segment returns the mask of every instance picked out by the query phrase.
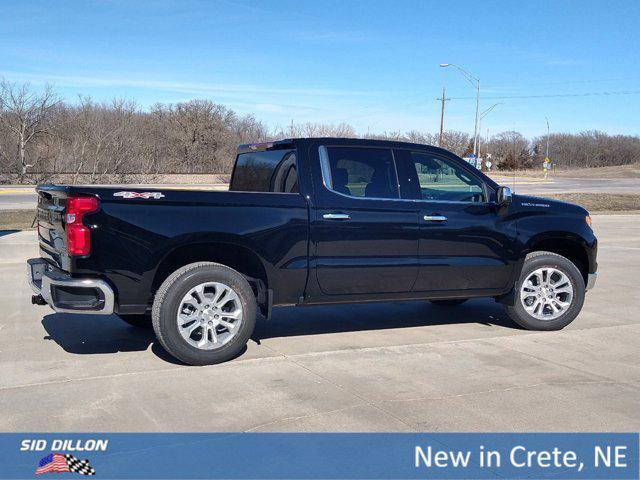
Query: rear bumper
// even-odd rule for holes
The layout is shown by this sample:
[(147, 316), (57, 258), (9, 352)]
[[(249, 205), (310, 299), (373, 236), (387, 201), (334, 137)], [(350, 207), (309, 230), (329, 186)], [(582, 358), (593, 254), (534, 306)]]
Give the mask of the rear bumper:
[(587, 291), (593, 288), (595, 285), (597, 277), (597, 273), (589, 273), (588, 276), (587, 283), (585, 288)]
[(115, 296), (112, 288), (104, 280), (89, 278), (73, 278), (67, 273), (52, 265), (41, 257), (27, 260), (28, 281), (35, 293), (41, 296), (52, 309), (59, 313), (75, 313), (108, 315), (114, 313)]

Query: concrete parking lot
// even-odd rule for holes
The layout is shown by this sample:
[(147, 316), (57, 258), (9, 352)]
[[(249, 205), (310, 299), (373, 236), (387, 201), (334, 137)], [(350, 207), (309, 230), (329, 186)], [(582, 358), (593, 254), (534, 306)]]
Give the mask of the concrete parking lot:
[(32, 306), (23, 261), (37, 252), (34, 232), (6, 233), (0, 237), (0, 400), (0, 431), (636, 431), (640, 430), (640, 301), (638, 295), (640, 264), (640, 216), (593, 216), (600, 243), (598, 285), (588, 295), (583, 312), (574, 323), (561, 332), (527, 332), (516, 327), (492, 300), (476, 300), (451, 310), (422, 302), (286, 309), (278, 309), (270, 322), (261, 321), (247, 351), (233, 362), (207, 367), (188, 367), (174, 363), (155, 342), (152, 333), (131, 328), (115, 317), (56, 315), (47, 307)]

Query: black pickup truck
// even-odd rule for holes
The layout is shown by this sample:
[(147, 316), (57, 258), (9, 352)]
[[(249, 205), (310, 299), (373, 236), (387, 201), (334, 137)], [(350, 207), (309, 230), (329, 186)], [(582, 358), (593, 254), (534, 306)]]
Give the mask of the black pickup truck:
[(447, 308), (477, 297), (491, 297), (504, 304), (508, 315), (522, 327), (539, 330), (561, 329), (579, 315), (586, 293), (595, 283), (597, 242), (586, 210), (573, 204), (512, 194), (509, 188), (499, 185), (452, 153), (437, 147), (399, 142), (330, 138), (288, 140), (240, 146), (228, 191), (204, 191), (117, 187), (39, 185), (38, 230), (41, 257), (27, 261), (34, 304), (49, 304), (56, 312), (114, 314), (135, 326), (152, 325), (159, 341), (168, 352), (187, 364), (212, 364), (230, 359), (239, 353), (253, 333), (258, 309), (268, 318), (274, 306), (425, 299)]

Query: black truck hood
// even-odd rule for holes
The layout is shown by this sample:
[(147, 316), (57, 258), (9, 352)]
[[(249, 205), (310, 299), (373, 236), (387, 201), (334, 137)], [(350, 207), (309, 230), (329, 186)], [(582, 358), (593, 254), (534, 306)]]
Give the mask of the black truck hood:
[(554, 199), (526, 195), (514, 194), (512, 201), (513, 205), (519, 210), (533, 210), (546, 211), (551, 210), (555, 213), (561, 213), (582, 216), (588, 215), (588, 211), (579, 205)]

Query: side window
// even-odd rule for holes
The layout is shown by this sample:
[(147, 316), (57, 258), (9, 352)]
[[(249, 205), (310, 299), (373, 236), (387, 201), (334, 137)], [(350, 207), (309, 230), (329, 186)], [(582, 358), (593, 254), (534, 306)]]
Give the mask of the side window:
[(419, 188), (419, 198), (424, 200), (470, 202), (481, 202), (485, 201), (484, 189), (481, 181), (467, 172), (464, 168), (439, 156), (418, 152), (410, 152), (409, 171), (409, 177), (416, 175)]
[(324, 182), (327, 187), (335, 192), (353, 197), (374, 198), (399, 198), (398, 184), (392, 152), (388, 149), (380, 148), (334, 147), (320, 147), (320, 156)]

